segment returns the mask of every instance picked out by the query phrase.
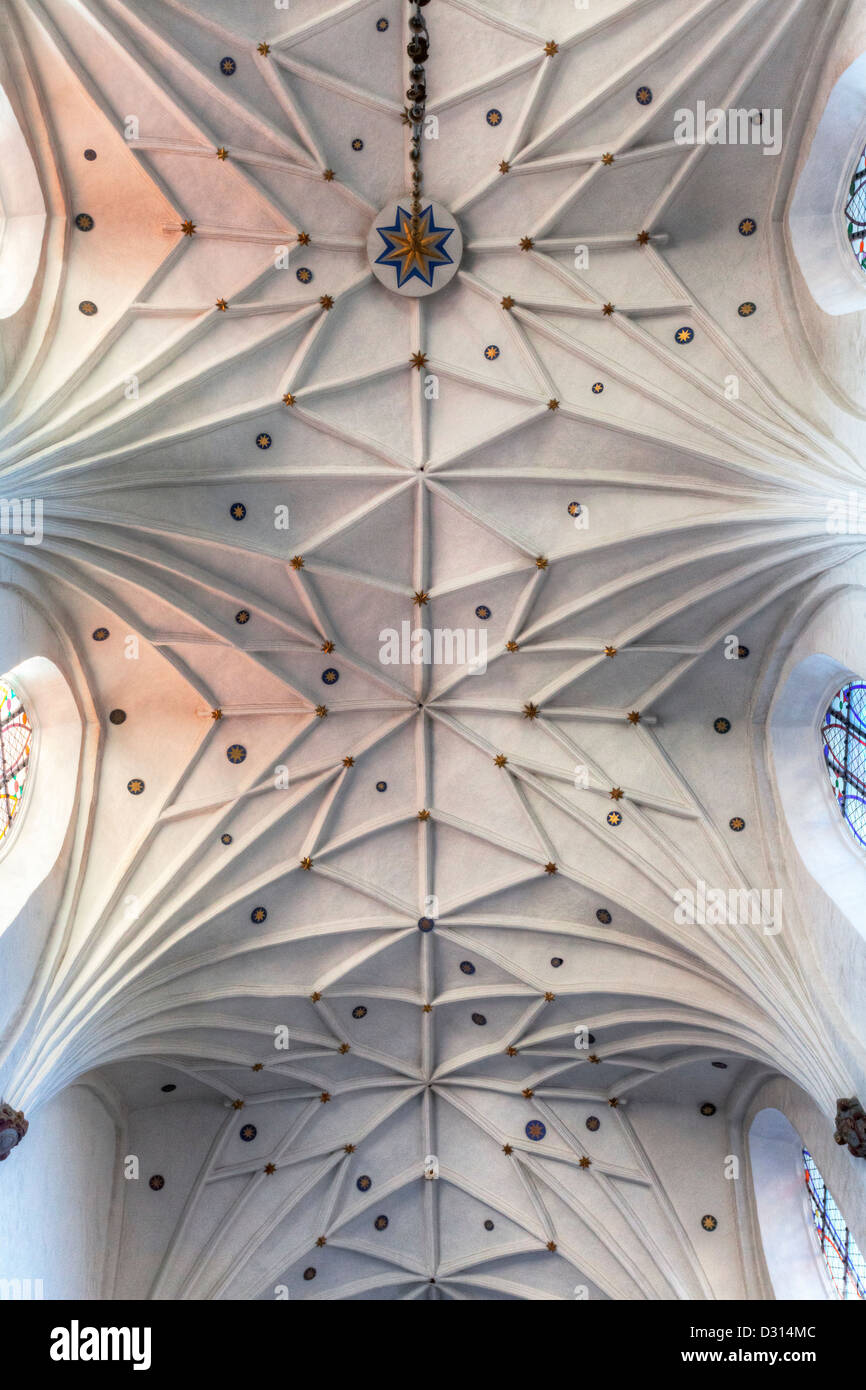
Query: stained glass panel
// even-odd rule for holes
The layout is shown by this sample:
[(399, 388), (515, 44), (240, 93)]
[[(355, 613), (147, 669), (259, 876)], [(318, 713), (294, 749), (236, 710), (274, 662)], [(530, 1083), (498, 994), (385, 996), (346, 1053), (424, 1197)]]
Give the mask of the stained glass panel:
[(825, 714), (822, 729), (826, 766), (842, 815), (859, 843), (866, 846), (866, 684), (853, 683), (839, 690)]
[(849, 186), (848, 197), (844, 210), (845, 223), (849, 242), (862, 269), (866, 270), (866, 149), (860, 157)]
[(0, 845), (2, 845), (14, 822), (23, 798), (28, 772), (31, 751), (32, 729), (26, 711), (13, 687), (6, 681), (0, 679)]
[(805, 1176), (813, 1220), (824, 1258), (839, 1299), (845, 1300), (866, 1299), (866, 1264), (837, 1206), (809, 1152), (803, 1149)]

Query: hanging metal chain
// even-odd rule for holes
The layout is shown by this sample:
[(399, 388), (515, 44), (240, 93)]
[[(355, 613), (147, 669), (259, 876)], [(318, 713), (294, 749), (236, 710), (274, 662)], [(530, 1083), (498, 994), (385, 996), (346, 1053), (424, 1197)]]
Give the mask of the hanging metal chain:
[(425, 64), (429, 55), (429, 36), (425, 19), (420, 11), (430, 0), (415, 0), (415, 9), (408, 22), (412, 35), (406, 51), (413, 64), (410, 70), (410, 84), (406, 93), (409, 104), (404, 111), (404, 119), (411, 129), (410, 158), (413, 166), (412, 179), (412, 234), (417, 237), (420, 229), (421, 197), (423, 180), (422, 153), (421, 145), (426, 108), (427, 89)]

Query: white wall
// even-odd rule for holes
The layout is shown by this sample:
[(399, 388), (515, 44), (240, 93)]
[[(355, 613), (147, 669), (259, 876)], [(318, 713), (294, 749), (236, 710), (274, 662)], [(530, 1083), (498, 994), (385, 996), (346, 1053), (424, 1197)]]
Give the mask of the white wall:
[(85, 1300), (103, 1297), (103, 1272), (109, 1243), (108, 1227), (116, 1165), (115, 1123), (101, 1099), (87, 1086), (74, 1086), (63, 1092), (30, 1116), (30, 1132), (0, 1167), (0, 1279), (42, 1279), (44, 1299)]

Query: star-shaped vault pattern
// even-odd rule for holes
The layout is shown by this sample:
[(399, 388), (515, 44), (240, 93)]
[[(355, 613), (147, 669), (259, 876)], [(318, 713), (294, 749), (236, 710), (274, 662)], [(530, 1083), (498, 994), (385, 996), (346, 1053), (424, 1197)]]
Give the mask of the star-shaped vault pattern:
[[(785, 348), (763, 355), (775, 161), (740, 151), (738, 197), (721, 205), (711, 151), (672, 140), (672, 110), (692, 102), (786, 104), (809, 55), (818, 1), (677, 4), (604, 3), (585, 13), (475, 0), (438, 0), (428, 108), (441, 133), (425, 145), (425, 189), (455, 212), (466, 247), (457, 278), (430, 301), (400, 300), (374, 281), (364, 246), (377, 211), (406, 188), (402, 8), (395, 2), (308, 0), (262, 35), (234, 2), (17, 0), (7, 5), (23, 100), (45, 93), (34, 140), (51, 201), (40, 295), (0, 399), (4, 488), (45, 499), (45, 538), (38, 550), (0, 537), (3, 581), (32, 588), (59, 620), (89, 743), (66, 886), (39, 977), (4, 1046), (3, 1091), (38, 1124), (39, 1106), (75, 1079), (100, 1077), (133, 1107), (132, 1135), (178, 1202), (170, 1237), (146, 1243), (148, 1184), (128, 1184), (117, 1296), (163, 1298), (371, 1298), (642, 1299), (720, 1296), (698, 1223), (706, 1210), (722, 1216), (714, 1245), (736, 1265), (732, 1184), (709, 1170), (693, 1211), (666, 1178), (671, 1100), (739, 1079), (779, 1071), (830, 1109), (848, 1079), (817, 1019), (791, 937), (677, 923), (673, 894), (700, 879), (745, 889), (769, 881), (759, 839), (728, 833), (732, 813), (757, 827), (765, 809), (750, 777), (750, 700), (759, 662), (723, 660), (726, 633), (770, 651), (793, 593), (861, 550), (862, 539), (826, 535), (825, 499), (852, 486), (854, 458), (785, 394)], [(487, 668), (380, 661), (382, 631), (475, 629), (486, 609)], [(136, 1103), (167, 1078), (190, 1107), (182, 1167), (135, 1125)], [(405, 218), (382, 233), (398, 276), (433, 274), (449, 252), (427, 209), (425, 270), (399, 247)], [(720, 255), (744, 265), (741, 290), (710, 274)], [(86, 165), (68, 127), (91, 130), (98, 162)], [(85, 238), (69, 225), (84, 203), (95, 224)], [(121, 731), (103, 719), (119, 703), (130, 712)], [(743, 323), (735, 307), (747, 295), (760, 311)]]

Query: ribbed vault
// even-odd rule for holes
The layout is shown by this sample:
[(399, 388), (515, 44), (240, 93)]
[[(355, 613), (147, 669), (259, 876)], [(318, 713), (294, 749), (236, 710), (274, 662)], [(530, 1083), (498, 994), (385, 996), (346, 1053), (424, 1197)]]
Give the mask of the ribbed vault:
[[(677, 146), (672, 113), (681, 106), (783, 107), (791, 130), (830, 6), (818, 0), (640, 0), (567, 12), (559, 5), (432, 0), (428, 112), (440, 125), (424, 148), (424, 188), (458, 218), (466, 247), (455, 281), (426, 301), (398, 299), (372, 277), (364, 247), (374, 214), (409, 185), (403, 106), (407, 6), (396, 0), (294, 0), (289, 12), (216, 0), (202, 13), (178, 0), (7, 0), (11, 58), (49, 208), (39, 302), (1, 402), (3, 493), (45, 499), (42, 545), (0, 536), (4, 581), (47, 583), (63, 620), (89, 740), (77, 838), (48, 972), (6, 1048), (4, 1093), (28, 1112), (86, 1073), (151, 1106), (157, 1081), (178, 1084), (178, 1105), (148, 1155), (166, 1190), (126, 1185), (126, 1295), (172, 1298), (343, 1297), (564, 1298), (701, 1298), (718, 1294), (701, 1241), (733, 1242), (734, 1196), (714, 1170), (681, 1202), (659, 1165), (656, 1120), (680, 1097), (692, 1116), (721, 1076), (709, 1063), (788, 1075), (829, 1112), (849, 1081), (817, 1019), (792, 932), (677, 924), (673, 894), (700, 881), (738, 890), (774, 885), (773, 832), (751, 773), (753, 684), (802, 586), (861, 551), (862, 538), (827, 535), (826, 506), (860, 478), (856, 460), (785, 388), (792, 350), (778, 325), (774, 268), (786, 164), (753, 147)], [(485, 631), (488, 667), (381, 664), (381, 632), (403, 625)], [(699, 1219), (727, 1203), (718, 1234), (705, 1236)], [(156, 1220), (162, 1235), (144, 1251), (138, 1235)], [(748, 655), (725, 659), (730, 633)]]

